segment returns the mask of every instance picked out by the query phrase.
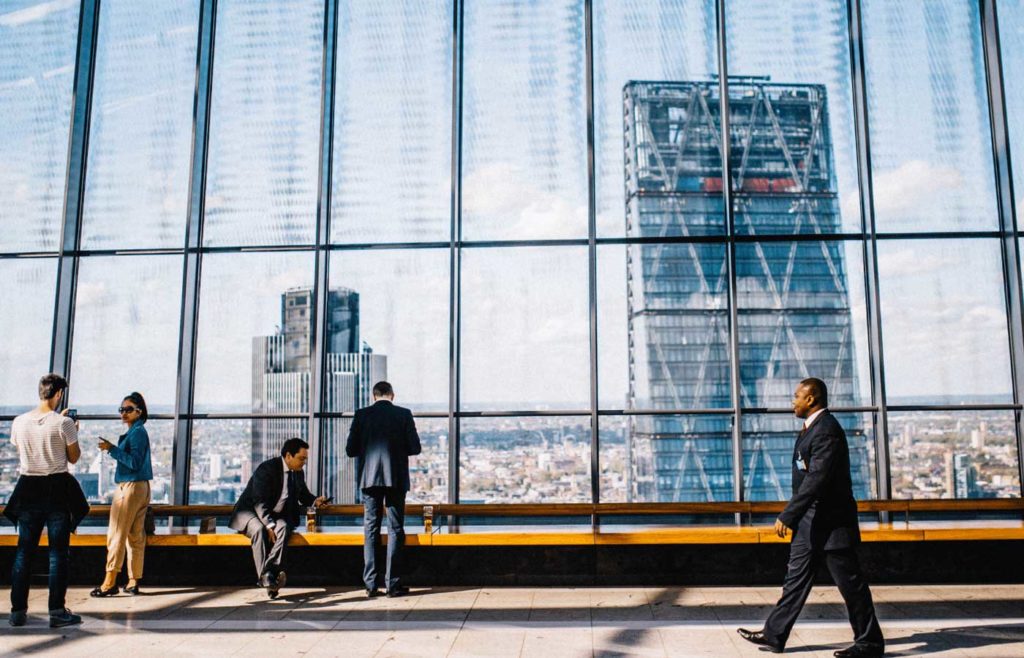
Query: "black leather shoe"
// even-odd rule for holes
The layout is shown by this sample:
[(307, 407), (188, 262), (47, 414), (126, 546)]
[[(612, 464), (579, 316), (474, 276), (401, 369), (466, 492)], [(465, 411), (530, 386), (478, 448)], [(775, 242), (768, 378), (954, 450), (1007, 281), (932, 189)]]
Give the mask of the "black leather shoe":
[(97, 587), (90, 591), (90, 596), (96, 598), (113, 596), (119, 593), (119, 589), (116, 585), (109, 589), (104, 589), (101, 587)]
[(746, 629), (740, 628), (736, 631), (742, 638), (754, 644), (759, 645), (761, 650), (773, 653), (782, 653), (784, 647), (775, 644), (769, 641), (765, 636), (762, 631), (753, 631)]
[(368, 588), (365, 590), (367, 598), (373, 598), (382, 596), (385, 593), (376, 588)]
[(131, 595), (139, 595), (140, 591), (138, 585), (133, 586), (127, 586), (123, 589), (125, 593)]
[(387, 591), (387, 598), (395, 598), (404, 596), (408, 595), (410, 591), (408, 587), (404, 586), (398, 586)]
[(270, 583), (267, 588), (268, 590), (268, 595), (270, 599), (274, 599), (278, 597), (279, 592), (285, 585), (287, 581), (287, 576), (284, 571), (280, 571), (275, 577), (270, 578)]
[(835, 651), (833, 655), (838, 658), (854, 658), (881, 657), (885, 653), (883, 648), (870, 645), (858, 645), (856, 644), (848, 648)]

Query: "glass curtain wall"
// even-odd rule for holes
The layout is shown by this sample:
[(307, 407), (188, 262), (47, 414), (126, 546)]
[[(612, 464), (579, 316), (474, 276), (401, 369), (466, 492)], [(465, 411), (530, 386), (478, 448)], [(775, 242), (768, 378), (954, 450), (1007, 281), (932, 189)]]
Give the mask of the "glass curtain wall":
[[(858, 498), (973, 498), (1020, 496), (1021, 390), (1012, 373), (1024, 371), (1021, 306), (1005, 276), (1020, 277), (1013, 189), (1023, 167), (1001, 170), (992, 155), (1024, 143), (1024, 2), (1005, 0), (993, 11), (977, 0), (499, 0), (190, 0), (174, 3), (13, 1), (0, 8), (0, 263), (0, 500), (17, 479), (17, 454), (9, 439), (12, 418), (34, 405), (36, 379), (49, 368), (67, 368), (85, 452), (75, 472), (95, 502), (109, 500), (113, 468), (94, 440), (124, 433), (114, 411), (126, 393), (141, 391), (150, 405), (155, 502), (231, 504), (255, 468), (294, 435), (312, 442), (311, 481), (339, 504), (357, 502), (356, 465), (343, 454), (352, 414), (372, 401), (372, 384), (386, 378), (416, 417), (425, 452), (413, 461), (413, 502), (519, 503), (779, 500), (789, 496), (791, 447), (800, 424), (788, 408), (795, 383), (811, 375), (825, 380), (849, 441)], [(985, 67), (1001, 55), (1003, 106), (991, 106), (995, 79)], [(998, 42), (985, 38), (986, 22), (999, 19)], [(66, 363), (51, 364), (66, 343)]]

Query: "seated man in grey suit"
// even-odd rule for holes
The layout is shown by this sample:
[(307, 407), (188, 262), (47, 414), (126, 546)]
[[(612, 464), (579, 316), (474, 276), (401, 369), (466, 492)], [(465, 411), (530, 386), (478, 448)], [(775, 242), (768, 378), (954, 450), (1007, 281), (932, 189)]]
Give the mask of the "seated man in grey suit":
[(229, 525), (233, 529), (247, 535), (251, 542), (259, 586), (266, 588), (271, 599), (276, 598), (279, 591), (286, 584), (286, 573), (282, 569), (285, 548), (290, 536), (300, 519), (299, 508), (313, 505), (318, 508), (327, 503), (325, 497), (314, 497), (306, 486), (303, 469), (308, 459), (309, 444), (297, 437), (286, 440), (281, 450), (281, 457), (267, 460), (256, 469), (235, 506)]
[(387, 553), (386, 587), (388, 598), (408, 594), (408, 588), (401, 585), (399, 573), (401, 551), (405, 537), (404, 526), (405, 497), (410, 488), (408, 457), (421, 453), (420, 441), (410, 410), (393, 405), (394, 394), (392, 386), (387, 381), (380, 381), (373, 388), (374, 404), (356, 411), (350, 430), (346, 446), (346, 454), (362, 463), (361, 472), (357, 476), (364, 503), (364, 581), (368, 597), (380, 596), (377, 584), (376, 549), (380, 542), (381, 516), (385, 506), (387, 511), (389, 534)]

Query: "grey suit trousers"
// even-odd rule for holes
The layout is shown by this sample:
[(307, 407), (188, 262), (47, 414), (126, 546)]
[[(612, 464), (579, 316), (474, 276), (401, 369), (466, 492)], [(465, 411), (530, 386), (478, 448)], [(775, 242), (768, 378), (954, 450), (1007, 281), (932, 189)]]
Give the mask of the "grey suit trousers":
[(288, 540), (292, 532), (292, 528), (282, 519), (277, 519), (275, 527), (276, 541), (271, 543), (267, 529), (259, 519), (255, 516), (247, 522), (244, 532), (251, 542), (255, 567), (258, 579), (262, 579), (265, 574), (275, 577), (281, 569)]

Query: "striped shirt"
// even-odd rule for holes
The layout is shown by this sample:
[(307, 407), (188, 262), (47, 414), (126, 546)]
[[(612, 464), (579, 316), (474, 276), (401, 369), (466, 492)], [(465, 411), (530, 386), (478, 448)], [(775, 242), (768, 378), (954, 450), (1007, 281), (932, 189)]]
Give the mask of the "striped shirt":
[(78, 431), (73, 420), (54, 412), (41, 413), (36, 409), (15, 418), (12, 425), (11, 441), (18, 448), (21, 475), (34, 476), (44, 476), (68, 471), (67, 447), (77, 442)]

